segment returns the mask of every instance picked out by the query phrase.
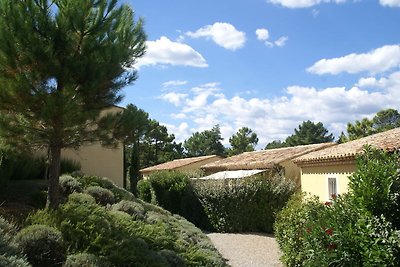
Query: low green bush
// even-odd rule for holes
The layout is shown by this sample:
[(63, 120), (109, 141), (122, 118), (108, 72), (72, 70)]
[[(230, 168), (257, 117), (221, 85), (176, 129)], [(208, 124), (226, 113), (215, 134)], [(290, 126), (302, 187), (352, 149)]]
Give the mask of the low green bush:
[(45, 225), (33, 225), (22, 229), (15, 237), (15, 241), (24, 254), (26, 254), (29, 262), (33, 266), (42, 267), (49, 266), (62, 266), (66, 258), (66, 248), (63, 241), (61, 233), (56, 229), (52, 227)]
[(79, 253), (77, 254), (73, 254), (68, 256), (65, 263), (62, 267), (107, 267), (112, 266), (103, 259), (101, 259), (94, 254), (84, 253)]
[(86, 193), (92, 196), (96, 199), (96, 202), (102, 205), (113, 204), (115, 200), (115, 198), (113, 193), (111, 190), (98, 186), (90, 186), (85, 189), (85, 193)]
[[(28, 223), (33, 224), (39, 223), (53, 226), (60, 230), (67, 245), (69, 254), (88, 253), (93, 254), (113, 266), (156, 266), (177, 266), (172, 263), (182, 259), (185, 266), (226, 266), (225, 262), (204, 234), (180, 216), (174, 216), (159, 207), (139, 201), (124, 201), (113, 205), (111, 209), (106, 208), (97, 204), (92, 196), (82, 193), (73, 193), (68, 197), (68, 201), (63, 204), (56, 210), (41, 210), (30, 216)], [(143, 211), (143, 218), (138, 220), (136, 214)], [(164, 250), (175, 252), (173, 253), (165, 252)]]
[(63, 196), (66, 197), (72, 193), (75, 192), (82, 192), (82, 184), (75, 178), (70, 175), (64, 174), (59, 177), (59, 180), (60, 190)]
[(147, 202), (155, 204), (156, 200), (154, 199), (153, 201), (153, 196), (155, 196), (154, 192), (152, 192), (152, 187), (151, 183), (149, 179), (143, 179), (137, 182), (137, 189), (138, 197), (143, 200)]
[(21, 267), (25, 267), (30, 266), (24, 255), (20, 251), (17, 244), (13, 239), (17, 231), (16, 226), (4, 219), (5, 218), (0, 217), (0, 266)]
[(123, 200), (117, 203), (112, 206), (112, 209), (118, 211), (122, 211), (132, 216), (136, 219), (143, 220), (145, 219), (145, 210), (143, 206), (139, 203), (133, 201)]

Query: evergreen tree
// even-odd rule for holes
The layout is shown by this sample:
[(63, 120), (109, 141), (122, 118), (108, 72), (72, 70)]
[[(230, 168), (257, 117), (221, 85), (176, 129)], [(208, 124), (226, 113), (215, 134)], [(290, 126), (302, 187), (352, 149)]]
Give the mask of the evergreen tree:
[(240, 154), (244, 152), (254, 151), (256, 146), (258, 142), (258, 138), (256, 133), (253, 132), (250, 128), (246, 127), (243, 127), (238, 130), (238, 132), (231, 137), (230, 137), (229, 141), (231, 145), (231, 147), (228, 151), (228, 155), (230, 156)]
[[(125, 148), (129, 148), (129, 159), (124, 161), (124, 166), (129, 165), (128, 169), (124, 169), (124, 176), (129, 171), (130, 188), (133, 193), (136, 193), (136, 186), (140, 176), (139, 171), (141, 168), (139, 157), (140, 146), (140, 142), (144, 137), (148, 128), (150, 122), (148, 113), (132, 104), (129, 104), (123, 112), (119, 115), (117, 127), (116, 126), (114, 136), (123, 142)], [(126, 183), (124, 178), (124, 185)]]
[(221, 136), (219, 125), (215, 125), (211, 130), (206, 130), (202, 132), (196, 132), (184, 142), (184, 147), (186, 151), (187, 156), (192, 157), (211, 155), (215, 155), (224, 156), (225, 154), (225, 148), (221, 142), (223, 139)]
[(93, 141), (99, 138), (100, 133), (105, 136), (108, 132), (98, 127), (95, 122), (101, 110), (117, 103), (121, 98), (120, 91), (122, 87), (135, 81), (137, 76), (133, 68), (136, 59), (145, 53), (145, 35), (142, 28), (142, 20), (135, 22), (131, 8), (114, 0), (82, 0), (78, 1), (62, 0), (26, 0), (22, 1), (8, 0), (0, 0), (0, 124), (1, 134), (8, 142), (17, 144), (23, 147), (39, 147), (48, 149), (50, 153), (48, 197), (46, 207), (56, 208), (59, 202), (59, 192), (58, 180), (60, 172), (60, 163), (61, 149), (67, 147), (78, 147), (85, 141)]
[(372, 119), (364, 118), (360, 121), (357, 120), (353, 123), (347, 123), (348, 140), (353, 140), (368, 136), (374, 134), (392, 129), (400, 126), (400, 116), (399, 112), (395, 109), (385, 109), (387, 110), (382, 110), (378, 112)]
[(265, 148), (263, 149), (273, 149), (278, 148), (287, 147), (286, 143), (281, 141), (282, 140), (275, 140), (267, 144)]
[(285, 142), (288, 146), (292, 146), (312, 144), (331, 142), (334, 140), (333, 134), (328, 134), (328, 131), (321, 122), (315, 123), (308, 120), (303, 122), (298, 128), (294, 130), (295, 132), (294, 134), (286, 138)]

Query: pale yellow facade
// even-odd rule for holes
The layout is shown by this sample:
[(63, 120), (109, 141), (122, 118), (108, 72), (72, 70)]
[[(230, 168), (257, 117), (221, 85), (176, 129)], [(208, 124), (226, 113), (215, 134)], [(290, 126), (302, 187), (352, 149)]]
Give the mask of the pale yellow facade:
[(93, 175), (102, 177), (106, 177), (110, 179), (117, 185), (123, 187), (123, 179), (124, 175), (123, 170), (123, 164), (124, 160), (123, 155), (123, 148), (121, 144), (118, 148), (113, 149), (104, 147), (99, 143), (94, 143), (83, 145), (79, 150), (70, 149), (66, 149), (62, 150), (62, 158), (66, 158), (71, 159), (80, 163), (82, 172), (88, 175)]
[[(68, 159), (78, 162), (81, 166), (81, 171), (87, 175), (93, 175), (102, 177), (106, 177), (113, 181), (117, 185), (123, 187), (124, 171), (124, 153), (123, 144), (121, 143), (115, 148), (104, 147), (98, 142), (94, 142), (92, 143), (87, 143), (83, 144), (77, 149), (62, 149), (61, 154), (61, 158)], [(114, 106), (104, 110), (100, 113), (100, 117), (110, 113), (114, 114), (123, 110), (121, 107)], [(45, 151), (41, 150), (35, 153), (39, 156), (47, 155)]]
[(356, 169), (356, 165), (354, 161), (350, 162), (346, 162), (334, 163), (327, 165), (301, 166), (301, 187), (303, 192), (310, 193), (319, 197), (323, 201), (330, 201), (328, 178), (336, 178), (337, 194), (342, 194), (348, 192), (348, 184), (349, 180), (348, 177), (353, 174)]

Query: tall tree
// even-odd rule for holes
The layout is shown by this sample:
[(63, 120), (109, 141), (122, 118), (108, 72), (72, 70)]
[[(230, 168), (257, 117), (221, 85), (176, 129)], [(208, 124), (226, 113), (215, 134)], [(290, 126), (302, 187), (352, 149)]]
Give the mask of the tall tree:
[(281, 141), (282, 140), (273, 140), (272, 142), (268, 143), (264, 149), (274, 149), (278, 148), (287, 147), (287, 144), (286, 143)]
[(360, 121), (357, 120), (353, 123), (347, 123), (348, 140), (353, 140), (368, 136), (377, 133), (389, 130), (400, 126), (400, 116), (399, 112), (395, 109), (386, 109), (378, 112), (372, 119), (364, 118)]
[(184, 147), (186, 151), (187, 156), (191, 157), (200, 156), (212, 155), (216, 155), (225, 156), (225, 148), (221, 142), (223, 139), (221, 136), (219, 125), (215, 125), (211, 130), (206, 130), (202, 132), (196, 132), (184, 142)]
[(298, 128), (294, 130), (295, 132), (294, 134), (286, 138), (285, 143), (289, 146), (293, 146), (310, 144), (314, 144), (328, 142), (333, 142), (334, 138), (333, 134), (328, 134), (328, 131), (321, 122), (315, 123), (308, 120), (303, 122)]
[(118, 102), (121, 98), (120, 89), (136, 80), (137, 75), (133, 68), (136, 59), (145, 53), (145, 37), (141, 20), (135, 22), (131, 8), (114, 0), (83, 0), (79, 1), (61, 0), (26, 0), (22, 1), (0, 0), (0, 125), (1, 133), (6, 140), (27, 147), (37, 147), (48, 148), (50, 156), (47, 207), (53, 208), (59, 205), (59, 192), (58, 180), (60, 172), (60, 163), (61, 149), (65, 147), (77, 147), (87, 140), (95, 140), (100, 129), (96, 125), (95, 121), (102, 109)]
[(250, 128), (246, 127), (243, 127), (238, 130), (238, 132), (231, 137), (230, 137), (229, 141), (231, 145), (231, 147), (228, 151), (228, 155), (230, 156), (240, 154), (244, 152), (254, 151), (259, 139), (258, 138), (257, 134), (253, 132)]
[[(117, 120), (117, 124), (114, 131), (114, 136), (119, 139), (123, 141), (124, 147), (129, 148), (130, 151), (128, 160), (125, 160), (124, 165), (129, 165), (127, 169), (124, 170), (124, 175), (129, 172), (130, 188), (133, 193), (136, 193), (136, 186), (139, 179), (139, 171), (141, 167), (139, 157), (140, 144), (140, 140), (143, 139), (147, 131), (150, 122), (148, 113), (132, 104), (129, 104), (123, 112), (119, 115)], [(124, 184), (125, 186), (125, 179)]]

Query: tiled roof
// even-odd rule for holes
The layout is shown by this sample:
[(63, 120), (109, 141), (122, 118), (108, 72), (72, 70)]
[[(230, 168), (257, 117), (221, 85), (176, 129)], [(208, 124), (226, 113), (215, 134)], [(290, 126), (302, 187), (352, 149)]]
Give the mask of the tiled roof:
[(221, 159), (221, 157), (214, 155), (209, 155), (211, 156), (206, 156), (194, 157), (190, 158), (178, 159), (168, 162), (153, 166), (146, 168), (140, 170), (142, 173), (155, 171), (168, 170), (172, 170), (192, 164), (207, 160), (214, 158), (215, 158), (215, 160)]
[(300, 165), (304, 165), (308, 163), (312, 163), (315, 164), (319, 162), (325, 162), (349, 160), (354, 160), (355, 156), (363, 151), (365, 145), (370, 145), (373, 147), (391, 151), (398, 150), (400, 147), (400, 128), (397, 128), (369, 136), (359, 139), (351, 141), (321, 150), (304, 155), (294, 160), (294, 162)]
[(214, 171), (237, 170), (264, 169), (272, 168), (275, 165), (294, 158), (298, 157), (307, 153), (335, 145), (335, 143), (323, 143), (321, 144), (304, 145), (300, 146), (283, 148), (262, 150), (261, 151), (247, 152), (234, 156), (201, 166), (207, 171)]

